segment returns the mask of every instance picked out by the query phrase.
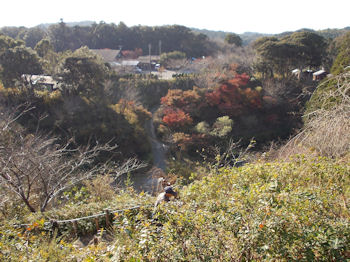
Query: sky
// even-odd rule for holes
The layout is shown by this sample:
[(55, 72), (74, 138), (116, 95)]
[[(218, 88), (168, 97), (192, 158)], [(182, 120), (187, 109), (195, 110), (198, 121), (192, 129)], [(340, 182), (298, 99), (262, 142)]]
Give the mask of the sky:
[(64, 22), (92, 21), (112, 23), (124, 22), (127, 26), (140, 25), (155, 26), (177, 24), (195, 28), (238, 33), (248, 32), (271, 33), (279, 33), (287, 31), (293, 31), (303, 28), (308, 28), (316, 30), (331, 28), (342, 28), (350, 26), (349, 12), (350, 8), (350, 0), (334, 0), (330, 1), (322, 0), (292, 0), (288, 1), (282, 0), (177, 0), (170, 1), (166, 0), (154, 0), (150, 1), (142, 0), (101, 0), (95, 1), (77, 0), (3, 0), (0, 3), (1, 12), (0, 19), (0, 27), (7, 26), (19, 26), (32, 27), (42, 23), (58, 23), (62, 18)]

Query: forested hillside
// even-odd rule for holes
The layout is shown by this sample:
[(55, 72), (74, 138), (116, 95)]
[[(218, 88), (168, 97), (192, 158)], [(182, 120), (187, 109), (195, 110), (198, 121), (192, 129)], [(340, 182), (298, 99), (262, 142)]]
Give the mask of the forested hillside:
[[(350, 29), (349, 27), (346, 27), (342, 29), (329, 29), (331, 28), (320, 30), (316, 30), (305, 28), (297, 30), (297, 32), (299, 32), (306, 31), (315, 33), (327, 39), (333, 39), (342, 35), (348, 32)], [(215, 31), (203, 29), (191, 28), (194, 32), (202, 33), (206, 35), (211, 39), (219, 39), (224, 40), (227, 34), (231, 34), (233, 32)], [(244, 45), (248, 45), (253, 42), (257, 39), (261, 37), (268, 36), (273, 36), (273, 34), (262, 33), (252, 32), (246, 32), (238, 35), (242, 38), (242, 40)], [(294, 32), (288, 31), (290, 32), (284, 32), (274, 35), (277, 37), (281, 37), (292, 34)]]
[[(279, 35), (267, 35), (247, 41), (241, 36), (227, 33), (223, 42), (179, 25), (157, 27), (116, 25), (105, 23), (69, 26), (62, 21), (45, 27), (24, 28), (6, 27), (0, 30), (0, 261), (7, 261), (253, 261), (347, 261), (350, 257), (350, 120), (350, 34), (346, 29), (317, 31), (304, 29)], [(178, 198), (153, 206), (157, 196), (169, 184), (178, 194)], [(113, 51), (112, 62), (99, 55), (98, 49)], [(145, 61), (141, 55), (149, 55)]]
[(216, 50), (216, 46), (214, 42), (210, 41), (206, 35), (202, 34), (196, 34), (184, 26), (177, 25), (156, 27), (140, 26), (127, 27), (124, 23), (120, 22), (118, 25), (105, 23), (106, 22), (94, 23), (89, 26), (83, 26), (77, 25), (72, 27), (61, 21), (60, 23), (51, 25), (47, 28), (38, 26), (30, 28), (18, 27), (5, 27), (0, 30), (1, 33), (11, 37), (23, 40), (28, 47), (34, 48), (37, 43), (46, 38), (50, 39), (55, 52), (61, 52), (67, 50), (74, 50), (83, 46), (87, 46), (92, 49), (101, 49), (105, 48), (114, 49), (134, 50), (138, 48), (142, 49), (146, 56), (149, 52), (149, 43), (151, 46), (151, 53), (159, 56), (160, 47), (162, 52), (170, 52), (175, 50), (185, 52), (188, 57), (196, 57), (213, 54)]

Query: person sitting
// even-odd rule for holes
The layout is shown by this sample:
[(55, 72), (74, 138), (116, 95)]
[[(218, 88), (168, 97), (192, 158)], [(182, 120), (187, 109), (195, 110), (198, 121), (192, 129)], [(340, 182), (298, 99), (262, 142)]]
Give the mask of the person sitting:
[(167, 186), (164, 188), (164, 192), (163, 192), (159, 194), (155, 203), (155, 209), (160, 203), (165, 202), (169, 202), (172, 196), (176, 198), (177, 196), (177, 192), (174, 191), (172, 187), (173, 186)]
[[(177, 192), (175, 192), (171, 186), (166, 186), (163, 192), (159, 194), (155, 203), (153, 212), (152, 213), (152, 219), (154, 222), (159, 220), (158, 219), (156, 215), (158, 207), (162, 202), (169, 202), (171, 198), (172, 197), (177, 198)], [(161, 222), (156, 225), (158, 226), (162, 226)]]

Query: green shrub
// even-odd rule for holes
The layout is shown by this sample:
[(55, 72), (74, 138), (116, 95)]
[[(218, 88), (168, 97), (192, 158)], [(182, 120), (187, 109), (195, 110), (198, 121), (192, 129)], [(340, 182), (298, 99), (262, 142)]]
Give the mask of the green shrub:
[(131, 230), (130, 234), (118, 235), (116, 245), (120, 247), (114, 255), (122, 260), (137, 259), (148, 261), (160, 260), (181, 261), (233, 261), (237, 260), (248, 261), (273, 260), (292, 261), (345, 261), (350, 241), (350, 215), (346, 200), (350, 197), (349, 184), (350, 165), (339, 165), (326, 158), (310, 159), (300, 156), (289, 162), (279, 163), (260, 163), (248, 165), (240, 168), (224, 169), (188, 186), (181, 194), (181, 202), (172, 202), (158, 209), (157, 220), (163, 226), (150, 225), (144, 220), (140, 230)]
[(306, 110), (304, 120), (306, 122), (313, 116), (315, 111), (322, 109), (323, 110), (333, 110), (337, 106), (344, 102), (348, 103), (350, 95), (349, 89), (350, 77), (350, 73), (346, 72), (335, 76), (325, 81), (320, 83), (320, 84), (317, 88), (312, 95), (310, 99), (306, 104)]
[[(202, 178), (183, 188), (180, 193), (180, 200), (171, 202), (158, 206), (152, 219), (150, 219), (151, 208), (143, 208), (137, 211), (132, 210), (114, 215), (114, 240), (110, 242), (101, 242), (96, 246), (85, 246), (74, 248), (75, 243), (68, 243), (61, 238), (37, 234), (35, 228), (39, 228), (44, 220), (36, 218), (28, 230), (22, 232), (7, 225), (0, 226), (1, 259), (16, 261), (30, 257), (36, 261), (57, 261), (61, 260), (76, 261), (177, 261), (345, 261), (349, 259), (350, 233), (350, 214), (349, 209), (350, 187), (350, 162), (341, 162), (321, 157), (312, 159), (299, 155), (285, 162), (273, 162), (267, 163), (260, 161), (237, 168), (224, 168), (211, 172)], [(86, 214), (87, 206), (76, 206), (45, 215), (49, 217), (69, 217)], [(133, 199), (145, 204), (151, 200), (143, 195), (134, 195), (127, 190), (115, 199), (121, 207)], [(100, 204), (94, 207), (94, 212), (105, 206)]]

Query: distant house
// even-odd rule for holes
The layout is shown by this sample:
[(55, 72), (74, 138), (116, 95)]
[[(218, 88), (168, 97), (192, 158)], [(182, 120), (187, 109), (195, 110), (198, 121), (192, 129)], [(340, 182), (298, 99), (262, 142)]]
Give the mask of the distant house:
[(124, 69), (126, 71), (137, 73), (141, 73), (142, 71), (143, 70), (139, 67), (140, 63), (138, 60), (123, 60), (122, 62), (121, 60), (121, 65)]
[(155, 70), (156, 69), (156, 65), (159, 64), (160, 60), (160, 56), (155, 56), (156, 55), (152, 56), (141, 56), (137, 59), (140, 63), (139, 62), (139, 67), (144, 70), (150, 70), (151, 67), (151, 70)]
[(41, 75), (37, 75), (23, 74), (21, 77), (22, 81), (27, 85), (31, 86), (37, 89), (39, 89), (53, 91), (57, 89), (58, 89), (58, 81), (54, 80), (52, 76)]
[(121, 60), (121, 65), (123, 66), (136, 67), (138, 66), (140, 62), (137, 60), (123, 60), (122, 62)]
[(312, 79), (313, 75), (313, 73), (314, 71), (310, 69), (302, 70), (302, 71), (299, 69), (294, 69), (293, 71), (292, 69), (292, 74), (298, 78), (299, 79)]
[(125, 73), (141, 73), (142, 71), (143, 70), (139, 67), (140, 63), (138, 60), (121, 60), (123, 61), (109, 63), (111, 66), (115, 71)]
[(318, 71), (313, 73), (313, 81), (319, 81), (325, 78), (328, 74), (328, 72), (327, 72), (323, 69), (322, 69)]
[(91, 51), (92, 51), (98, 55), (102, 57), (103, 61), (106, 63), (112, 63), (118, 61), (122, 56), (121, 50), (107, 49), (91, 49)]

